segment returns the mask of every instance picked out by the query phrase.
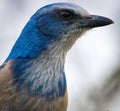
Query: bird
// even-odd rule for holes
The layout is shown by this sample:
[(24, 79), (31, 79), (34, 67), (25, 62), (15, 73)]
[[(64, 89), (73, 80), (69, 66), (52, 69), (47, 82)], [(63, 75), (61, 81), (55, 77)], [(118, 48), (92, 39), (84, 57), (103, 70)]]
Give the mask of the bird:
[(81, 37), (84, 33), (93, 28), (108, 25), (114, 23), (111, 19), (101, 16), (89, 14), (88, 12), (77, 4), (64, 2), (58, 3), (53, 3), (42, 7), (36, 11), (27, 23), (23, 29), (21, 33), (7, 58), (0, 67), (0, 111), (67, 111), (68, 102), (68, 98), (67, 83), (64, 68), (65, 60), (68, 50), (73, 46), (77, 39)]

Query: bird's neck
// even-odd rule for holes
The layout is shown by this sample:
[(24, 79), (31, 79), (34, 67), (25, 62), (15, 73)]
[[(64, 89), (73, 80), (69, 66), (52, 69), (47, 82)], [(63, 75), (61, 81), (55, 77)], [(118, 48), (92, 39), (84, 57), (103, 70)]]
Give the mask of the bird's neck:
[[(38, 57), (28, 60), (25, 58), (19, 59), (15, 61), (16, 66), (15, 67), (14, 65), (15, 80), (17, 77), (18, 88), (20, 89), (25, 87), (26, 89), (27, 87), (28, 92), (38, 96), (46, 97), (50, 99), (54, 99), (58, 97), (59, 96), (64, 96), (66, 88), (66, 80), (64, 72), (64, 65), (65, 57), (66, 53), (63, 51), (62, 47), (58, 45), (53, 45), (55, 46), (49, 46), (48, 50), (43, 51)], [(17, 69), (17, 72), (15, 72), (16, 71)]]
[(24, 28), (20, 36), (13, 47), (9, 55), (6, 60), (6, 61), (17, 58), (21, 57), (25, 58), (26, 57), (30, 58), (34, 58), (38, 56), (41, 51), (47, 49), (48, 46), (47, 46), (50, 42), (49, 38), (42, 33), (40, 32), (38, 28), (36, 28), (37, 26), (37, 24), (33, 22), (31, 23), (32, 22), (28, 22), (26, 26)]
[(28, 93), (35, 95), (47, 97), (47, 98), (51, 99), (55, 98), (59, 96), (64, 96), (66, 88), (66, 80), (64, 72), (64, 68), (65, 56), (70, 47), (72, 46), (75, 40), (72, 40), (72, 42), (69, 42), (71, 38), (66, 36), (67, 37), (63, 37), (68, 40), (68, 41), (61, 39), (62, 40), (58, 39), (56, 40), (49, 37), (48, 37), (42, 33), (41, 34), (38, 28), (36, 28), (36, 23), (32, 22), (34, 23), (32, 25), (28, 23), (28, 24), (24, 29), (22, 33), (14, 46), (11, 52), (6, 61), (13, 59), (14, 59), (13, 67), (13, 71), (16, 84), (18, 84), (18, 89), (27, 89)]

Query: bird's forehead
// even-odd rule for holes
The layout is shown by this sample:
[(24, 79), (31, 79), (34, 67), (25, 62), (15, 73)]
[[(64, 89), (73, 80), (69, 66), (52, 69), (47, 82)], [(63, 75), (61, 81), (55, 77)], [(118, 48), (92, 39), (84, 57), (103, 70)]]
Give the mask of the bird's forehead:
[(51, 4), (44, 7), (40, 8), (39, 13), (44, 14), (42, 13), (46, 13), (53, 12), (59, 10), (64, 10), (65, 9), (74, 11), (76, 14), (79, 14), (83, 16), (88, 16), (89, 14), (87, 11), (78, 5), (71, 3), (54, 3), (56, 4)]

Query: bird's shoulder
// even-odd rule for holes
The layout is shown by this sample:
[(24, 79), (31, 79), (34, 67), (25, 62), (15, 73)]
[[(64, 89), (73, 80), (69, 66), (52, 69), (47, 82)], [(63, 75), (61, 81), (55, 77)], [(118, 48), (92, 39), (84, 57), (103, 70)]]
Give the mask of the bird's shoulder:
[(0, 88), (3, 84), (7, 84), (11, 79), (12, 81), (12, 65), (13, 61), (11, 59), (10, 61), (3, 63), (0, 67)]
[[(15, 90), (15, 86), (14, 88), (13, 84), (12, 69), (12, 62), (13, 62), (11, 59), (10, 61), (3, 63), (0, 67), (0, 110), (1, 110), (5, 111), (2, 109), (6, 108), (8, 103), (11, 103), (9, 104), (10, 106), (13, 102), (13, 99), (12, 96), (14, 96), (16, 94), (14, 90)], [(11, 100), (10, 98), (11, 98), (12, 98)]]

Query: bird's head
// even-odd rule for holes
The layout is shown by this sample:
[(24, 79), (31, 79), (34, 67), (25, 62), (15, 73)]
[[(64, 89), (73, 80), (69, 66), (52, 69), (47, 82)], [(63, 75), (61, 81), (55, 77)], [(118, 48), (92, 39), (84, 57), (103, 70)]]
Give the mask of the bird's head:
[(84, 9), (77, 5), (70, 3), (58, 3), (54, 4), (48, 5), (44, 7), (39, 10), (35, 14), (32, 18), (33, 19), (35, 19), (38, 23), (38, 27), (40, 31), (41, 32), (51, 39), (54, 40), (60, 40), (64, 41), (62, 42), (61, 43), (69, 46), (70, 44), (73, 45), (74, 41), (82, 35), (83, 33), (92, 28), (97, 27), (108, 25), (112, 23), (113, 23), (113, 21), (107, 18), (101, 16), (91, 15)]
[[(33, 15), (28, 23), (24, 29), (18, 41), (13, 49), (17, 50), (19, 49), (18, 53), (20, 53), (20, 51), (23, 51), (25, 57), (28, 53), (32, 53), (28, 56), (33, 55), (33, 56), (39, 54), (39, 51), (43, 50), (41, 49), (44, 48), (48, 48), (50, 45), (52, 48), (52, 45), (57, 46), (58, 44), (64, 47), (66, 47), (67, 50), (73, 45), (77, 38), (78, 38), (85, 32), (89, 29), (96, 27), (104, 26), (113, 23), (113, 21), (107, 18), (100, 16), (92, 15), (90, 14), (85, 10), (79, 6), (71, 3), (55, 3), (57, 4), (52, 4), (45, 6), (41, 8)], [(21, 44), (18, 46), (17, 45), (17, 44)], [(22, 47), (21, 50), (19, 47)]]

